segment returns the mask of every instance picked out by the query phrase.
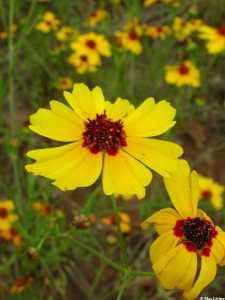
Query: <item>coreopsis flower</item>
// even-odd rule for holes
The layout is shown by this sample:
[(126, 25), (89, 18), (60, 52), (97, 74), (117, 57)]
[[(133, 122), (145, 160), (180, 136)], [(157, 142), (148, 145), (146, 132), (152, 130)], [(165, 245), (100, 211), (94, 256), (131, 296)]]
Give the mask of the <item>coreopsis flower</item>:
[[(127, 234), (131, 232), (131, 220), (129, 214), (128, 214), (124, 212), (120, 212), (118, 215), (119, 219), (119, 223), (120, 229), (123, 234)], [(112, 216), (108, 216), (101, 219), (101, 223), (108, 226), (112, 226), (115, 230), (116, 228), (116, 218), (113, 214)]]
[(77, 40), (71, 43), (71, 48), (75, 51), (79, 51), (80, 53), (84, 51), (88, 51), (93, 54), (97, 54), (101, 56), (110, 57), (111, 55), (111, 51), (109, 42), (106, 39), (102, 34), (98, 34), (93, 32), (88, 32), (90, 33), (80, 35), (77, 39)]
[(52, 206), (48, 205), (50, 204), (45, 204), (39, 201), (35, 201), (32, 205), (32, 208), (39, 213), (46, 216), (47, 215), (51, 214), (53, 210)]
[(11, 241), (18, 250), (21, 247), (22, 239), (20, 235), (15, 228), (12, 227), (6, 230), (0, 231), (0, 238), (6, 241)]
[(1, 201), (0, 202), (0, 232), (2, 231), (9, 230), (11, 227), (12, 223), (16, 221), (17, 219), (17, 215), (13, 213), (13, 211), (15, 208), (14, 203), (10, 200), (3, 200)]
[(212, 178), (199, 175), (199, 180), (200, 194), (202, 199), (206, 200), (210, 200), (215, 209), (221, 209), (223, 206), (223, 199), (222, 194), (224, 193), (225, 189), (225, 187), (213, 180)]
[(50, 101), (50, 109), (40, 109), (30, 117), (30, 129), (38, 134), (57, 141), (69, 143), (58, 147), (28, 151), (27, 156), (37, 161), (26, 166), (26, 171), (49, 178), (53, 180), (53, 184), (62, 190), (71, 190), (92, 185), (102, 175), (103, 190), (106, 195), (118, 194), (123, 195), (135, 194), (140, 198), (144, 196), (146, 186), (150, 184), (152, 177), (151, 168), (163, 176), (169, 176), (176, 167), (177, 159), (183, 152), (181, 147), (174, 143), (153, 138), (158, 135), (162, 134), (175, 125), (174, 117), (177, 111), (165, 100), (155, 103), (154, 98), (148, 98), (136, 109), (126, 100), (119, 98), (113, 103), (106, 101), (100, 87), (96, 87), (91, 91), (85, 84), (75, 84), (72, 93), (64, 92), (65, 97), (70, 106), (69, 107), (57, 101)]
[(40, 31), (44, 33), (47, 33), (51, 31), (52, 30), (56, 30), (60, 22), (56, 17), (54, 13), (50, 11), (48, 11), (44, 13), (40, 22), (36, 24), (35, 28)]
[(58, 40), (62, 42), (67, 41), (71, 39), (75, 33), (73, 29), (74, 28), (72, 28), (68, 26), (64, 26), (60, 28), (56, 33), (56, 37)]
[(73, 80), (69, 77), (65, 77), (58, 79), (58, 81), (56, 83), (56, 87), (61, 90), (71, 89), (73, 86)]
[(147, 7), (151, 6), (157, 2), (157, 0), (144, 0), (144, 6)]
[(193, 19), (189, 21), (184, 20), (182, 17), (176, 17), (174, 20), (172, 28), (173, 28), (174, 34), (176, 38), (178, 41), (182, 41), (186, 39), (194, 32), (195, 32), (202, 26), (203, 22), (201, 19)]
[(198, 209), (198, 202), (200, 198), (198, 183), (198, 174), (194, 171), (190, 172), (189, 164), (182, 160), (178, 162), (179, 167), (172, 177), (164, 179), (165, 185), (173, 205), (176, 208), (164, 208), (156, 212), (141, 224), (143, 228), (147, 228), (150, 224), (154, 224), (156, 230), (159, 236), (152, 244), (149, 249), (150, 259), (153, 265), (153, 269), (160, 281), (163, 287), (167, 289), (177, 289), (182, 290), (185, 298), (189, 300), (196, 299), (203, 289), (214, 280), (217, 270), (217, 265), (225, 265), (225, 233), (220, 227), (216, 226), (203, 210)]
[(81, 74), (85, 73), (86, 72), (94, 72), (98, 69), (96, 68), (101, 65), (101, 61), (100, 57), (97, 53), (88, 51), (83, 49), (82, 51), (77, 51), (73, 53), (69, 56), (67, 61), (76, 68), (77, 72)]
[(102, 9), (97, 9), (99, 10), (94, 11), (90, 16), (88, 19), (88, 22), (89, 26), (94, 27), (105, 18), (107, 14), (106, 10)]
[(33, 282), (33, 278), (30, 276), (26, 276), (21, 278), (20, 278), (15, 281), (10, 289), (10, 292), (14, 294), (18, 294), (22, 292), (25, 289), (30, 286), (31, 286), (32, 282)]
[(160, 39), (162, 40), (166, 38), (171, 32), (170, 27), (165, 25), (154, 26), (146, 25), (145, 28), (145, 35), (154, 39)]
[(200, 87), (200, 73), (199, 71), (194, 64), (190, 61), (186, 60), (180, 64), (170, 65), (166, 66), (166, 70), (165, 77), (166, 82), (170, 84), (173, 84), (179, 87), (184, 86)]
[(207, 42), (206, 46), (209, 53), (212, 54), (217, 54), (224, 51), (225, 49), (225, 25), (223, 25), (217, 28), (212, 27), (204, 25), (199, 28), (199, 37), (202, 39), (206, 40)]

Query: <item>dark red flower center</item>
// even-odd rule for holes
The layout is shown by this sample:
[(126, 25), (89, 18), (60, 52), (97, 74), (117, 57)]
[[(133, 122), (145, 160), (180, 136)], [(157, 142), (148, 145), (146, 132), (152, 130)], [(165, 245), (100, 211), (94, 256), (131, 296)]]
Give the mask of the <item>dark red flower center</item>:
[(217, 234), (217, 232), (215, 228), (211, 222), (207, 220), (198, 218), (197, 216), (196, 218), (189, 218), (177, 221), (175, 226), (173, 230), (174, 230), (174, 234), (178, 237), (182, 238), (182, 242), (186, 247), (188, 251), (194, 251), (201, 250), (201, 254), (207, 256), (209, 256), (210, 252), (210, 248), (212, 245), (212, 240)]
[(116, 121), (112, 121), (111, 119), (107, 117), (105, 112), (99, 115), (94, 119), (89, 119), (85, 124), (85, 130), (83, 133), (83, 142), (82, 147), (88, 147), (91, 153), (95, 154), (101, 151), (106, 151), (110, 155), (117, 155), (119, 148), (127, 146), (126, 137), (125, 132), (123, 128), (123, 124), (121, 120)]
[(203, 190), (201, 194), (202, 198), (208, 199), (211, 199), (212, 197), (212, 192), (209, 190), (204, 190), (204, 192)]
[(133, 40), (137, 40), (139, 38), (138, 34), (134, 31), (131, 31), (129, 34), (129, 39)]
[(82, 56), (81, 54), (80, 59), (82, 62), (87, 62), (88, 60), (87, 56), (83, 55)]
[(8, 216), (8, 212), (6, 208), (0, 208), (0, 218), (6, 218)]
[(87, 40), (86, 45), (87, 47), (91, 49), (95, 49), (96, 47), (96, 42), (93, 40)]
[(189, 73), (189, 69), (185, 64), (181, 64), (178, 69), (179, 73), (182, 75), (187, 75)]
[(225, 25), (220, 26), (217, 30), (217, 31), (220, 35), (225, 36)]
[(45, 23), (47, 26), (51, 26), (52, 25), (52, 21), (48, 20), (50, 21), (45, 21)]
[(157, 29), (158, 34), (159, 33), (163, 32), (163, 30), (162, 26), (158, 26)]

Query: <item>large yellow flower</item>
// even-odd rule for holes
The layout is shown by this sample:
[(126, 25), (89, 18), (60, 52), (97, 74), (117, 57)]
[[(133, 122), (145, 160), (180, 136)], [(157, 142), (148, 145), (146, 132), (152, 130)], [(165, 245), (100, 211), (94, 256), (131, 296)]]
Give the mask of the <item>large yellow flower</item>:
[(30, 151), (27, 155), (37, 162), (27, 165), (26, 170), (36, 175), (41, 175), (54, 180), (53, 184), (63, 190), (71, 190), (80, 187), (86, 187), (94, 183), (102, 173), (103, 189), (106, 195), (116, 194), (125, 195), (135, 194), (140, 198), (144, 196), (146, 186), (151, 182), (152, 174), (148, 167), (154, 170), (163, 176), (170, 176), (176, 167), (177, 159), (182, 153), (181, 147), (171, 142), (159, 140), (152, 138), (165, 132), (174, 125), (175, 109), (165, 100), (155, 103), (154, 98), (148, 98), (136, 109), (126, 100), (118, 98), (113, 104), (105, 100), (101, 88), (97, 87), (90, 91), (85, 84), (75, 84), (72, 93), (64, 92), (65, 97), (71, 108), (57, 101), (50, 101), (50, 109), (40, 109), (30, 117), (30, 129), (36, 133), (54, 140), (69, 143), (63, 146)]
[(186, 161), (179, 160), (177, 171), (169, 178), (164, 179), (167, 191), (176, 210), (172, 208), (164, 208), (155, 213), (142, 223), (142, 228), (147, 228), (150, 224), (154, 224), (159, 236), (150, 247), (149, 254), (153, 265), (153, 269), (165, 289), (179, 289), (184, 291), (184, 297), (190, 300), (196, 299), (203, 289), (215, 278), (217, 270), (217, 265), (225, 265), (225, 232), (219, 227), (214, 225), (210, 218), (201, 210), (197, 208), (200, 197), (198, 183), (198, 176), (195, 171), (191, 172), (189, 166)]
[(199, 182), (201, 198), (206, 200), (210, 200), (215, 209), (221, 209), (223, 206), (223, 200), (222, 195), (225, 190), (225, 187), (218, 183), (213, 180), (212, 178), (199, 175)]
[(167, 83), (172, 84), (173, 84), (179, 87), (182, 86), (189, 86), (196, 87), (200, 86), (200, 73), (199, 71), (191, 61), (187, 61), (187, 60), (182, 63), (177, 65), (168, 65), (166, 68), (166, 72), (165, 79)]
[(94, 53), (93, 52), (106, 57), (110, 57), (111, 55), (111, 51), (109, 42), (107, 41), (103, 35), (92, 32), (88, 32), (90, 33), (84, 34), (79, 36), (76, 41), (71, 43), (71, 47), (73, 50), (82, 52), (83, 51), (88, 51), (92, 53)]
[(215, 28), (208, 26), (204, 25), (199, 28), (200, 36), (199, 34), (200, 38), (201, 38), (207, 41), (207, 49), (210, 54), (217, 54), (225, 50), (225, 25), (218, 27), (220, 28)]

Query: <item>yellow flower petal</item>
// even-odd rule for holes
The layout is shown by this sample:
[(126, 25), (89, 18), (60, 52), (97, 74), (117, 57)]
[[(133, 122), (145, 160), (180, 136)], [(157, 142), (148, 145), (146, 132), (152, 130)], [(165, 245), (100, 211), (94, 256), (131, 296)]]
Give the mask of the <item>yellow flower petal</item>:
[[(177, 164), (178, 166), (176, 172), (169, 178), (164, 178), (165, 185), (168, 192), (171, 200), (174, 206), (182, 217), (195, 217), (197, 212), (197, 203), (196, 198), (193, 199), (193, 197), (191, 191), (191, 185), (190, 187), (191, 181), (190, 176), (191, 176), (190, 172), (190, 168), (187, 162), (183, 160), (180, 160)], [(197, 192), (195, 190), (193, 193), (194, 197), (196, 197)], [(195, 172), (193, 176), (194, 182), (195, 180)]]
[(127, 147), (124, 149), (133, 156), (145, 164), (145, 165), (154, 170), (161, 175), (167, 177), (171, 175), (176, 169), (177, 157), (181, 155), (183, 151), (181, 147), (174, 143), (160, 140), (153, 139), (139, 138), (127, 138)]
[(191, 289), (184, 292), (184, 297), (188, 299), (188, 300), (192, 300), (196, 299), (203, 289), (211, 282), (212, 282), (216, 275), (217, 270), (215, 258), (212, 256), (207, 257), (205, 256), (201, 256), (201, 266), (199, 275), (195, 283)]
[(166, 232), (171, 230), (175, 225), (177, 221), (177, 220), (181, 219), (181, 218), (175, 210), (171, 208), (164, 208), (156, 212), (144, 221), (141, 225), (142, 229), (146, 229), (147, 228), (152, 224), (156, 227), (156, 231), (160, 234), (162, 234)]
[(153, 264), (162, 256), (166, 255), (171, 249), (175, 248), (176, 245), (179, 240), (174, 234), (172, 230), (171, 230), (169, 231), (168, 231), (159, 236), (151, 245), (149, 250), (150, 258)]
[(0, 208), (4, 208), (10, 211), (11, 209), (12, 211), (15, 207), (14, 203), (10, 200), (4, 200), (0, 201)]
[(163, 256), (162, 256), (153, 264), (153, 268), (163, 287), (167, 289), (173, 289), (177, 287), (180, 283), (184, 276), (193, 256), (196, 256), (196, 253), (192, 252), (188, 252), (183, 244), (180, 244), (180, 245), (167, 252), (167, 254)]
[(70, 189), (74, 189), (77, 187), (81, 187), (90, 185), (96, 181), (100, 174), (102, 167), (102, 154), (91, 154), (87, 148), (83, 148), (80, 142), (75, 143), (60, 147), (44, 149), (34, 150), (27, 154), (31, 157), (37, 159), (37, 162), (32, 164), (26, 165), (26, 170), (35, 174), (47, 177), (55, 180), (54, 184), (63, 190)]
[(225, 257), (225, 250), (224, 245), (220, 242), (220, 238), (218, 236), (212, 240), (213, 244), (211, 248), (212, 253), (217, 263), (220, 264), (223, 260)]
[(189, 264), (182, 278), (182, 280), (179, 280), (181, 281), (177, 283), (176, 288), (179, 289), (183, 290), (190, 289), (193, 284), (197, 271), (197, 262), (198, 264), (197, 256), (194, 252), (189, 262)]
[(147, 137), (156, 136), (162, 134), (175, 125), (174, 118), (177, 111), (171, 106), (169, 102), (165, 101), (161, 101), (156, 104), (153, 98), (148, 98), (132, 113), (128, 116), (124, 122), (125, 129), (127, 136), (136, 137), (134, 136), (141, 137)]
[(134, 106), (131, 104), (130, 104), (128, 100), (120, 98), (117, 98), (115, 102), (114, 103), (106, 102), (106, 113), (109, 118), (115, 121), (126, 118), (130, 113), (134, 111)]
[(81, 138), (83, 128), (82, 123), (80, 123), (74, 112), (74, 118), (71, 113), (63, 104), (57, 103), (55, 100), (52, 104), (53, 110), (45, 109), (39, 109), (35, 114), (31, 115), (30, 120), (31, 123), (30, 128), (33, 131), (43, 136), (59, 141), (64, 141), (68, 142), (77, 140), (77, 139)]
[(105, 104), (104, 96), (100, 87), (95, 87), (91, 92), (89, 89), (85, 84), (81, 83), (74, 85), (73, 91), (74, 92), (70, 93), (66, 91), (65, 90), (64, 95), (66, 99), (75, 112), (82, 118), (86, 120), (88, 118), (92, 119), (96, 117), (96, 114), (101, 114), (104, 112)]
[(105, 154), (103, 174), (103, 187), (105, 194), (109, 195), (114, 194), (126, 195), (131, 193), (139, 195), (143, 193), (144, 188), (151, 182), (152, 176), (151, 172), (144, 166), (139, 162), (126, 153), (121, 150), (117, 155), (113, 156)]

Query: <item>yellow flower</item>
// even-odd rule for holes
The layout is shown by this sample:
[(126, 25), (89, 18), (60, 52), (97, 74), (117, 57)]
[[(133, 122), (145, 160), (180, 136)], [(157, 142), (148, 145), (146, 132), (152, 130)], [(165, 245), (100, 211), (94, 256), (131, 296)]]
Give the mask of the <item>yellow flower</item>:
[(11, 228), (11, 224), (17, 220), (17, 216), (13, 213), (12, 212), (14, 209), (14, 205), (12, 201), (10, 200), (3, 200), (1, 201), (0, 202), (0, 231), (2, 231), (7, 230)]
[(88, 51), (91, 53), (93, 53), (101, 55), (106, 57), (110, 57), (111, 55), (110, 45), (103, 35), (94, 33), (95, 32), (89, 32), (91, 33), (84, 34), (79, 36), (76, 41), (71, 43), (71, 48), (76, 51), (82, 52), (83, 51)]
[(225, 50), (225, 25), (223, 25), (218, 28), (214, 28), (209, 26), (204, 25), (199, 28), (200, 35), (199, 36), (199, 37), (207, 41), (207, 46), (206, 44), (207, 49), (210, 54), (217, 54)]
[(173, 26), (173, 30), (176, 38), (178, 41), (182, 41), (189, 37), (192, 33), (196, 31), (201, 27), (203, 23), (201, 19), (193, 19), (190, 21), (186, 21), (182, 18), (180, 17), (176, 17), (174, 20)]
[(56, 86), (57, 88), (61, 90), (70, 89), (73, 87), (73, 82), (71, 78), (69, 77), (63, 77), (65, 78), (61, 78), (57, 81)]
[(62, 41), (66, 41), (70, 39), (71, 39), (72, 35), (73, 37), (74, 32), (73, 28), (72, 28), (68, 26), (65, 26), (61, 28), (56, 32), (56, 37), (58, 40), (64, 42)]
[(211, 178), (202, 176), (203, 175), (199, 175), (199, 182), (201, 198), (206, 200), (210, 200), (215, 209), (221, 209), (223, 206), (223, 200), (222, 195), (225, 189), (224, 186), (223, 186), (216, 182)]
[(166, 72), (165, 79), (167, 83), (172, 84), (173, 84), (179, 87), (182, 86), (186, 86), (199, 87), (200, 85), (200, 73), (198, 69), (192, 64), (192, 62), (187, 60), (182, 63), (178, 65), (170, 65), (166, 67)]
[(120, 46), (125, 49), (128, 50), (137, 55), (141, 53), (143, 49), (142, 45), (140, 41), (140, 37), (136, 31), (127, 32), (123, 31), (125, 32), (117, 32), (116, 35), (117, 40), (119, 45)]
[(106, 10), (102, 9), (97, 9), (99, 10), (94, 11), (90, 16), (88, 20), (88, 24), (92, 27), (94, 27), (101, 21), (105, 18), (107, 14)]
[(42, 19), (35, 27), (36, 29), (45, 33), (47, 33), (51, 31), (52, 30), (56, 30), (59, 24), (60, 23), (58, 19), (56, 18), (54, 13), (50, 11), (48, 11), (43, 14)]
[(50, 101), (50, 109), (40, 109), (30, 117), (30, 129), (38, 134), (54, 140), (69, 143), (62, 146), (30, 151), (26, 154), (37, 162), (26, 165), (26, 171), (49, 178), (53, 180), (53, 184), (62, 190), (72, 190), (77, 188), (90, 186), (102, 175), (103, 190), (106, 195), (118, 194), (125, 195), (132, 193), (142, 198), (145, 192), (145, 187), (150, 184), (152, 177), (151, 168), (163, 176), (169, 176), (176, 167), (177, 159), (183, 152), (181, 147), (174, 143), (153, 138), (158, 135), (162, 134), (175, 125), (174, 117), (177, 111), (165, 100), (155, 103), (154, 98), (148, 98), (136, 109), (126, 100), (119, 98), (113, 103), (105, 100), (101, 88), (96, 87), (91, 91), (85, 84), (75, 84), (72, 93), (64, 92), (64, 96), (71, 108), (57, 101)]
[(144, 6), (147, 7), (151, 6), (157, 2), (157, 0), (144, 0)]
[(172, 208), (164, 208), (155, 213), (142, 223), (143, 229), (148, 227), (150, 224), (154, 224), (156, 230), (159, 236), (150, 247), (149, 252), (154, 271), (159, 279), (163, 287), (167, 289), (178, 289), (183, 290), (185, 298), (189, 300), (197, 299), (198, 296), (207, 285), (212, 282), (216, 275), (217, 269), (217, 265), (225, 265), (225, 232), (219, 227), (213, 224), (211, 220), (203, 211), (198, 209), (198, 202), (200, 198), (198, 183), (198, 176), (195, 171), (191, 172), (188, 163), (181, 160), (176, 172), (169, 178), (164, 179), (165, 185), (171, 200), (176, 210)]
[(11, 241), (16, 247), (17, 248), (19, 249), (21, 246), (22, 241), (21, 236), (20, 236), (15, 228), (12, 227), (6, 230), (0, 231), (0, 238), (5, 239), (3, 240)]
[(158, 38), (163, 40), (164, 39), (171, 33), (169, 26), (153, 26), (147, 25), (145, 28), (145, 34), (150, 37), (154, 39), (156, 39)]
[(82, 51), (77, 51), (71, 54), (68, 59), (68, 63), (69, 63), (75, 67), (78, 73), (82, 74), (88, 71), (90, 72), (94, 72), (98, 69), (97, 68), (101, 63), (100, 57), (97, 53), (88, 51), (83, 49)]
[(39, 201), (35, 201), (32, 205), (32, 208), (36, 211), (43, 215), (48, 215), (52, 213), (53, 209), (50, 205), (46, 204), (43, 203)]

